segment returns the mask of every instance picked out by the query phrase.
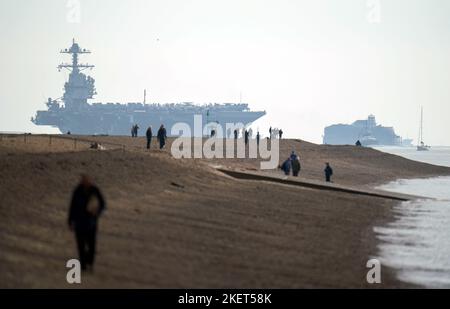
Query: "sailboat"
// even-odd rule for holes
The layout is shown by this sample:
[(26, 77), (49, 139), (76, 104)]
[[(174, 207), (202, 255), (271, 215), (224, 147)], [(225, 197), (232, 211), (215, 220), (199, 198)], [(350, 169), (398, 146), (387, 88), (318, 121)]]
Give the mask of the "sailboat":
[(417, 151), (428, 151), (430, 148), (430, 146), (426, 145), (425, 144), (423, 141), (423, 107), (421, 107), (421, 119), (420, 124), (419, 137), (418, 142), (419, 142), (417, 146)]

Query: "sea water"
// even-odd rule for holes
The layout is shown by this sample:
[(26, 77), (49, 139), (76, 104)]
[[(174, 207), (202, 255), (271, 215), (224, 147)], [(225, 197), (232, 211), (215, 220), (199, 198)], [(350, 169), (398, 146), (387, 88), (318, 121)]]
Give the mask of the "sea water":
[[(420, 179), (400, 180), (381, 186), (380, 189), (428, 197), (426, 198), (401, 203), (394, 208), (395, 220), (387, 225), (374, 229), (381, 242), (378, 248), (381, 264), (397, 270), (398, 278), (402, 281), (432, 288), (450, 288), (450, 177), (435, 177), (426, 179)], [(377, 149), (415, 160), (445, 166), (450, 166), (450, 147), (443, 147), (433, 148), (429, 151), (420, 152), (412, 148), (385, 147)]]

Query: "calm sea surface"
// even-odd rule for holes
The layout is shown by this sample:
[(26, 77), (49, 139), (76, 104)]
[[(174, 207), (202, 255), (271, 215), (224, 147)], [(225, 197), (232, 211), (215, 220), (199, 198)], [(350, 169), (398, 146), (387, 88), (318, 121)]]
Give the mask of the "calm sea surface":
[[(398, 180), (379, 187), (384, 190), (424, 196), (429, 198), (414, 201), (404, 202), (395, 207), (395, 221), (386, 226), (376, 227), (375, 232), (381, 241), (378, 254), (382, 265), (388, 266), (397, 270), (398, 278), (403, 281), (427, 287), (450, 288), (450, 177), (437, 177), (426, 179)], [(376, 149), (405, 157), (414, 160), (444, 166), (450, 166), (450, 147), (434, 147), (429, 151), (420, 152), (413, 148), (389, 147), (377, 147)]]

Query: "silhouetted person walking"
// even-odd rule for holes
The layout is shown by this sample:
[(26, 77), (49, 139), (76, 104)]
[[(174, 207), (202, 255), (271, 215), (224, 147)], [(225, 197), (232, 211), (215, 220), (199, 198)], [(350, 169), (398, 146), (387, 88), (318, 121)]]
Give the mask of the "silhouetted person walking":
[(298, 154), (297, 156), (293, 150), (290, 157), (291, 160), (291, 164), (292, 168), (293, 176), (297, 177), (300, 171), (301, 167), (300, 162), (300, 158), (299, 160)]
[(166, 139), (167, 137), (166, 128), (165, 130), (164, 125), (161, 125), (159, 129), (157, 134), (157, 138), (159, 142), (160, 146), (160, 150), (161, 149), (165, 146)]
[(245, 145), (247, 145), (249, 140), (249, 133), (246, 129), (244, 132)]
[(76, 239), (80, 262), (82, 270), (86, 270), (88, 268), (93, 269), (94, 260), (95, 256), (96, 244), (97, 225), (98, 219), (105, 207), (105, 201), (99, 189), (93, 183), (87, 175), (82, 175), (80, 183), (75, 189), (73, 193), (69, 213), (68, 223), (71, 230), (75, 232)]
[(284, 172), (287, 177), (290, 173), (291, 167), (292, 167), (292, 163), (290, 158), (288, 158), (288, 159), (284, 161), (280, 168), (281, 168)]
[(238, 131), (236, 128), (234, 131), (234, 139), (237, 140), (238, 138)]
[(326, 166), (324, 170), (326, 181), (327, 182), (331, 182), (331, 176), (333, 175), (333, 171), (331, 167), (327, 161)]
[(260, 134), (258, 130), (256, 137), (257, 145), (259, 145), (260, 139)]
[(147, 144), (147, 149), (150, 149), (152, 137), (152, 128), (153, 127), (149, 126), (146, 132)]
[(278, 133), (279, 135), (279, 139), (282, 139), (283, 131), (280, 129)]

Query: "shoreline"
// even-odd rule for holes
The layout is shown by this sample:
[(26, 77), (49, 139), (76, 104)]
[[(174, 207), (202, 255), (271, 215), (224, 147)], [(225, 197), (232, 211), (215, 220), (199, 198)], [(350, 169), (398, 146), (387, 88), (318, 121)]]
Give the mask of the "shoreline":
[[(445, 223), (449, 215), (447, 211), (449, 204), (447, 189), (450, 177), (445, 175), (427, 178), (403, 179), (387, 183), (381, 189), (390, 192), (414, 192), (421, 193), (424, 197), (411, 200), (407, 204), (401, 203), (394, 209), (396, 218), (388, 224), (377, 226), (375, 232), (380, 238), (380, 247), (379, 251), (383, 260), (395, 270), (400, 281), (425, 288), (447, 288), (449, 284), (448, 277), (449, 273), (444, 256), (448, 256), (445, 242), (438, 236), (447, 234)], [(411, 258), (404, 261), (405, 255)]]
[[(75, 253), (72, 236), (64, 225), (68, 198), (80, 172), (86, 170), (94, 174), (95, 179), (108, 198), (108, 209), (101, 223), (100, 232), (98, 265), (95, 275), (88, 277), (82, 287), (191, 287), (290, 288), (313, 287), (355, 287), (362, 288), (416, 287), (396, 280), (394, 270), (382, 268), (382, 285), (370, 285), (365, 282), (367, 259), (376, 253), (378, 241), (372, 228), (393, 220), (392, 209), (396, 203), (376, 197), (355, 196), (344, 192), (324, 192), (309, 188), (294, 188), (281, 184), (274, 185), (262, 182), (237, 180), (219, 174), (209, 165), (222, 163), (222, 160), (174, 160), (166, 150), (146, 152), (143, 148), (143, 138), (133, 139), (126, 137), (95, 137), (102, 143), (127, 143), (127, 151), (119, 148), (105, 151), (87, 150), (88, 145), (78, 144), (77, 152), (70, 149), (73, 145), (70, 140), (60, 143), (53, 140), (51, 152), (45, 137), (36, 144), (36, 150), (30, 151), (31, 141), (26, 152), (19, 144), (6, 146), (0, 142), (1, 167), (5, 172), (0, 188), (4, 204), (16, 207), (0, 207), (0, 226), (4, 232), (0, 239), (0, 271), (6, 275), (2, 287), (70, 287), (65, 281), (64, 261)], [(424, 174), (434, 174), (437, 168), (385, 155), (373, 150), (362, 150), (366, 157), (354, 152), (353, 147), (326, 147), (286, 139), (281, 146), (281, 154), (289, 154), (294, 143), (305, 163), (302, 177), (320, 180), (314, 168), (332, 155), (340, 175), (335, 182), (351, 185), (371, 186), (373, 168), (391, 170), (394, 165), (401, 165), (383, 177), (387, 178), (406, 167), (411, 168), (402, 174), (413, 175), (415, 169), (425, 167)], [(226, 162), (234, 168), (252, 169), (257, 161)], [(365, 163), (368, 167), (368, 171), (357, 171)], [(320, 162), (312, 166), (307, 164), (315, 160)], [(344, 166), (353, 170), (343, 172)]]

